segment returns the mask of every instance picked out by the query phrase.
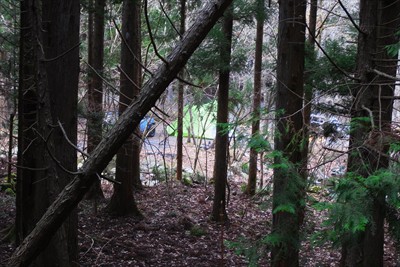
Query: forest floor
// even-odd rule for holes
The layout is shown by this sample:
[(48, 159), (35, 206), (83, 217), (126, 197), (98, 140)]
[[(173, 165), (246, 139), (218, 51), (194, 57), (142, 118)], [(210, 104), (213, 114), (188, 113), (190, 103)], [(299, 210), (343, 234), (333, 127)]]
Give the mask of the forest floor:
[[(259, 241), (269, 233), (271, 228), (272, 216), (270, 210), (270, 195), (266, 193), (250, 198), (242, 193), (240, 183), (230, 183), (230, 199), (228, 209), (229, 223), (222, 225), (211, 222), (209, 218), (212, 207), (212, 185), (202, 185), (186, 186), (180, 183), (171, 181), (151, 187), (145, 187), (143, 191), (137, 192), (135, 196), (139, 208), (144, 216), (141, 220), (134, 217), (114, 217), (106, 213), (104, 208), (108, 202), (107, 198), (98, 204), (98, 212), (94, 213), (92, 202), (82, 201), (79, 206), (79, 266), (194, 266), (198, 267), (223, 266), (248, 266), (248, 261), (244, 255), (238, 255), (233, 247), (229, 249), (228, 242), (241, 240), (240, 247), (250, 255), (259, 257), (259, 266), (269, 266), (267, 249)], [(310, 239), (313, 233), (319, 230), (323, 216), (307, 207), (306, 221), (303, 228), (304, 238), (301, 249), (300, 258), (300, 266), (338, 266), (340, 255), (339, 250), (332, 248), (329, 244), (316, 246), (312, 246)], [(0, 193), (0, 229), (4, 229), (8, 226), (12, 225), (15, 214), (14, 201), (13, 197)], [(15, 247), (3, 239), (0, 243), (0, 266), (7, 266), (5, 261), (10, 255)], [(385, 257), (385, 266), (395, 266), (395, 251), (392, 243), (388, 241)], [(104, 188), (107, 196), (109, 192), (109, 188)]]
[[(188, 176), (200, 173), (204, 180), (202, 184), (185, 185), (174, 180), (159, 182), (156, 178), (163, 178), (165, 174), (158, 168), (165, 163), (170, 171), (174, 169), (175, 146), (173, 138), (164, 139), (158, 135), (144, 144), (142, 155), (144, 190), (135, 193), (136, 202), (144, 218), (126, 217), (115, 217), (105, 212), (105, 208), (112, 193), (112, 185), (107, 182), (102, 184), (106, 198), (98, 203), (97, 213), (93, 210), (93, 202), (83, 201), (78, 206), (79, 216), (78, 235), (79, 249), (79, 266), (139, 266), (170, 267), (191, 266), (195, 267), (234, 266), (249, 266), (247, 255), (257, 259), (259, 266), (269, 266), (269, 250), (262, 241), (270, 232), (272, 222), (271, 205), (272, 193), (271, 178), (272, 174), (270, 170), (263, 170), (264, 184), (265, 189), (252, 198), (245, 195), (242, 190), (247, 178), (241, 170), (241, 164), (230, 165), (228, 177), (230, 192), (227, 210), (229, 221), (226, 225), (217, 224), (209, 220), (212, 209), (213, 185), (210, 181), (214, 162), (213, 148), (206, 146), (198, 151), (198, 162), (196, 167), (195, 147), (193, 143), (185, 143), (184, 171)], [(332, 244), (314, 245), (312, 241), (314, 234), (322, 230), (323, 222), (326, 218), (326, 213), (317, 211), (307, 204), (302, 236), (303, 240), (300, 253), (300, 267), (317, 267), (338, 266), (340, 258), (340, 250), (332, 247)], [(5, 232), (1, 231), (13, 225), (15, 214), (15, 198), (0, 191), (0, 267), (5, 265), (15, 248), (13, 244), (3, 238)], [(323, 166), (317, 170), (321, 179), (342, 163), (344, 159), (332, 154), (314, 153), (313, 166)], [(397, 266), (395, 244), (387, 237), (385, 243), (385, 267)], [(311, 198), (322, 200), (330, 200), (327, 192), (322, 185), (320, 192), (310, 194)], [(237, 247), (244, 252), (239, 255), (228, 243), (237, 242)], [(323, 151), (324, 142), (316, 142), (316, 151)], [(321, 165), (322, 160), (326, 161), (331, 165)], [(246, 162), (246, 152), (240, 162)], [(115, 163), (110, 165), (108, 169), (115, 169)]]
[[(143, 215), (141, 220), (134, 217), (114, 217), (104, 212), (107, 199), (99, 203), (98, 211), (95, 215), (91, 201), (83, 201), (79, 206), (79, 266), (210, 266), (248, 266), (248, 260), (242, 255), (236, 255), (234, 248), (228, 248), (226, 241), (238, 241), (242, 239), (241, 247), (260, 257), (259, 266), (268, 266), (268, 257), (265, 253), (266, 249), (260, 244), (252, 246), (250, 241), (260, 240), (269, 233), (272, 219), (269, 207), (269, 196), (261, 194), (251, 199), (244, 195), (239, 184), (234, 183), (230, 185), (230, 199), (228, 209), (229, 223), (222, 225), (209, 221), (212, 208), (212, 185), (205, 185), (186, 186), (177, 182), (170, 182), (147, 188), (135, 194), (137, 204)], [(309, 243), (305, 242), (301, 254), (301, 266), (336, 266), (339, 256), (338, 251), (325, 247), (312, 248)], [(15, 213), (13, 198), (1, 193), (0, 198), (0, 210), (5, 211), (0, 214), (0, 229), (12, 224)], [(14, 248), (12, 244), (2, 241), (0, 245), (0, 264), (5, 264), (4, 260), (10, 256)], [(315, 226), (314, 218), (312, 223), (306, 223), (307, 232), (312, 233)]]

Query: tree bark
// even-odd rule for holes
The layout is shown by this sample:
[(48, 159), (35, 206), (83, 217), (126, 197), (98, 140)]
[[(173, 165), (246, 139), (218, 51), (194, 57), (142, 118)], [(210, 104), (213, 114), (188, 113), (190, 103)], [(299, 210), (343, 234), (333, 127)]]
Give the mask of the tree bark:
[[(121, 67), (122, 71), (120, 75), (120, 97), (119, 112), (122, 114), (135, 97), (140, 93), (141, 75), (141, 67), (138, 61), (141, 58), (140, 51), (141, 40), (140, 35), (140, 1), (125, 0), (123, 4), (122, 25), (121, 33), (123, 38), (121, 45)], [(135, 216), (141, 216), (140, 212), (136, 204), (133, 193), (133, 187), (141, 188), (140, 175), (140, 139), (138, 138), (139, 132), (137, 128), (135, 130), (136, 134), (130, 136), (119, 150), (117, 154), (116, 165), (116, 179), (121, 184), (114, 184), (114, 191), (108, 206), (108, 211), (118, 216), (132, 214)], [(134, 185), (136, 180), (136, 187)]]
[[(73, 171), (76, 167), (76, 152), (66, 140), (63, 131), (57, 126), (59, 121), (67, 129), (65, 133), (72, 143), (76, 144), (77, 126), (77, 98), (79, 67), (79, 56), (77, 47), (79, 43), (79, 1), (65, 1), (55, 4), (50, 1), (21, 1), (21, 57), (19, 103), (19, 147), (18, 168), (17, 203), (17, 219), (18, 243), (31, 232), (52, 201), (69, 181), (70, 177), (63, 169)], [(77, 259), (77, 214), (74, 210), (44, 250), (35, 261), (34, 266), (73, 266)]]
[[(54, 143), (54, 156), (59, 161), (62, 166), (57, 166), (58, 190), (49, 203), (51, 203), (62, 189), (71, 181), (71, 176), (61, 168), (65, 168), (73, 172), (76, 172), (77, 154), (75, 148), (70, 145), (67, 139), (74, 144), (77, 145), (77, 114), (79, 71), (79, 51), (80, 13), (80, 1), (74, 0), (67, 0), (59, 3), (51, 0), (43, 0), (43, 21), (48, 22), (43, 24), (44, 32), (44, 43), (46, 62), (46, 73), (50, 95), (50, 108), (52, 119), (52, 125), (58, 125), (59, 122), (63, 127), (63, 130), (58, 127), (54, 129), (52, 135)], [(66, 238), (68, 243), (69, 267), (76, 264), (78, 257), (78, 245), (77, 234), (78, 220), (77, 211), (73, 210), (64, 225)]]
[[(395, 78), (398, 66), (391, 61), (398, 56), (391, 57), (387, 54), (386, 46), (398, 42), (395, 34), (400, 26), (399, 22), (400, 2), (393, 0), (385, 0), (383, 1), (360, 1), (360, 28), (363, 32), (359, 33), (357, 63), (357, 77), (360, 81), (360, 85), (354, 92), (354, 104), (352, 110), (352, 119), (360, 117), (369, 117), (372, 122), (359, 125), (351, 130), (349, 150), (357, 148), (358, 154), (349, 153), (348, 170), (366, 178), (379, 169), (387, 169), (389, 165), (388, 157), (382, 156), (389, 152), (389, 144), (384, 142), (384, 136), (391, 131), (391, 119), (393, 107), (393, 100), (395, 82), (384, 77), (378, 76), (371, 70), (376, 69)], [(342, 244), (342, 251), (341, 266), (383, 266), (384, 242), (385, 196), (385, 192), (369, 192), (371, 199), (365, 201), (370, 202), (371, 220), (367, 226), (365, 232), (353, 236)], [(366, 144), (375, 148), (365, 147)], [(361, 169), (360, 162), (364, 163)]]
[[(184, 97), (184, 85), (182, 81), (178, 81), (178, 110), (177, 133), (177, 163), (176, 176), (177, 180), (182, 180), (182, 175), (183, 155), (183, 119), (184, 113), (183, 115)], [(180, 32), (181, 36), (184, 34), (186, 26), (186, 0), (180, 0)], [(181, 77), (184, 78), (184, 73), (181, 71)]]
[(277, 241), (272, 248), (271, 254), (272, 266), (299, 266), (299, 255), (301, 211), (303, 210), (305, 181), (301, 175), (303, 162), (301, 145), (303, 141), (303, 115), (301, 111), (303, 107), (304, 59), (306, 0), (289, 0), (280, 2), (279, 11), (277, 78), (276, 121), (275, 147), (276, 151), (273, 184), (273, 219), (272, 234)]
[[(306, 182), (309, 176), (308, 168), (310, 144), (310, 125), (312, 109), (313, 89), (312, 84), (312, 80), (310, 77), (313, 70), (309, 69), (305, 69), (304, 78), (304, 93), (303, 124), (303, 143), (302, 158), (308, 160), (304, 160), (301, 170), (301, 175)], [(309, 7), (309, 15), (308, 32), (307, 45), (309, 46), (305, 53), (305, 57), (310, 61), (313, 67), (316, 58), (315, 43), (317, 16), (318, 4), (318, 0), (311, 0)], [(299, 221), (302, 225), (305, 215), (305, 209), (303, 209), (298, 216), (300, 216)]]
[(222, 24), (223, 40), (221, 40), (220, 54), (221, 62), (221, 66), (219, 72), (218, 102), (217, 111), (217, 119), (215, 143), (215, 159), (213, 176), (214, 178), (214, 190), (213, 209), (211, 215), (211, 220), (219, 222), (224, 222), (228, 220), (228, 217), (226, 211), (226, 196), (227, 176), (228, 154), (228, 137), (229, 132), (226, 126), (228, 122), (228, 117), (229, 113), (228, 109), (229, 99), (230, 73), (231, 50), (233, 21), (233, 8), (231, 7), (225, 12)]
[[(257, 23), (256, 34), (255, 60), (254, 75), (253, 105), (252, 120), (252, 138), (260, 138), (260, 134), (261, 100), (261, 90), (262, 86), (261, 83), (262, 65), (263, 35), (265, 11), (264, 7), (265, 1), (263, 0), (257, 0), (257, 10), (258, 14), (256, 14)], [(248, 181), (246, 192), (249, 195), (254, 195), (256, 190), (256, 186), (258, 167), (257, 169), (258, 155), (258, 151), (260, 148), (252, 146), (250, 149), (249, 172)]]
[[(88, 134), (87, 133), (88, 142), (88, 146), (87, 150), (90, 155), (102, 138), (103, 126), (102, 128), (103, 120), (103, 82), (102, 78), (103, 72), (104, 50), (104, 26), (105, 4), (105, 0), (94, 0), (94, 9), (88, 12), (93, 12), (93, 42), (91, 47), (89, 47), (90, 52), (89, 53), (92, 57), (89, 59), (92, 63), (89, 73), (89, 82), (90, 84), (88, 94), (88, 108), (89, 114), (87, 122)], [(104, 198), (99, 178), (92, 184), (92, 188), (86, 196), (87, 199)]]
[(66, 186), (39, 221), (34, 229), (24, 240), (16, 250), (9, 261), (7, 266), (27, 266), (40, 253), (63, 222), (80, 201), (96, 178), (96, 174), (101, 172), (104, 169), (126, 139), (132, 134), (133, 128), (132, 126), (137, 127), (145, 114), (155, 105), (156, 101), (179, 72), (227, 7), (231, 4), (232, 0), (220, 0), (208, 3), (200, 13), (190, 29), (185, 34), (182, 40), (173, 50), (164, 63), (160, 65), (158, 69), (143, 88), (140, 94), (121, 116), (116, 124), (99, 144), (82, 167), (79, 174)]

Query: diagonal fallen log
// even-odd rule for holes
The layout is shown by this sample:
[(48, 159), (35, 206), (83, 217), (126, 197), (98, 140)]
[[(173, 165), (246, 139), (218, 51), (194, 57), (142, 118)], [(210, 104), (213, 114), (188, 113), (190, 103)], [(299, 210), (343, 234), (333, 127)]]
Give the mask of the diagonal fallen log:
[(62, 191), (57, 198), (51, 205), (32, 231), (23, 241), (13, 254), (10, 259), (7, 266), (28, 266), (46, 246), (53, 235), (72, 210), (76, 207), (92, 184), (97, 178), (96, 173), (101, 172), (116, 153), (119, 148), (132, 132), (135, 127), (149, 110), (153, 107), (160, 96), (177, 75), (224, 11), (230, 4), (233, 0), (215, 0), (207, 4), (191, 27), (185, 34), (182, 39), (176, 46), (163, 64), (161, 64), (155, 74), (145, 85), (139, 95), (120, 117), (116, 124), (102, 140), (85, 163), (80, 170), (80, 174), (76, 175), (73, 179)]

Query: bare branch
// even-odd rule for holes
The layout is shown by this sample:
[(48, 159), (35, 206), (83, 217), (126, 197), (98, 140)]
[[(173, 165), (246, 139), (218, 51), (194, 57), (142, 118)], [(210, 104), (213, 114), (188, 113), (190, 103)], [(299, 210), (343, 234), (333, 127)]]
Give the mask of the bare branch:
[(79, 43), (75, 45), (69, 49), (57, 56), (53, 58), (47, 59), (46, 58), (41, 60), (41, 61), (46, 62), (51, 62), (56, 60), (62, 57), (70, 52), (75, 49), (79, 47), (81, 43), (79, 41)]
[(88, 154), (82, 150), (81, 149), (71, 142), (66, 133), (65, 130), (62, 125), (60, 121), (58, 119), (58, 124), (62, 132), (64, 137), (69, 144), (79, 152), (83, 155), (87, 157), (89, 157), (89, 154)]
[(146, 72), (152, 76), (153, 76), (153, 73), (147, 68), (142, 63), (136, 56), (134, 52), (133, 52), (131, 48), (128, 44), (125, 38), (121, 32), (117, 24), (113, 18), (113, 21), (114, 25), (117, 30), (117, 31), (125, 45), (129, 50), (129, 51), (134, 58), (137, 62), (145, 71)]
[(372, 69), (372, 73), (373, 72), (376, 74), (395, 81), (400, 81), (400, 78), (398, 77), (392, 76), (383, 72), (380, 71), (376, 69)]
[(338, 2), (350, 20), (355, 28), (356, 28), (359, 33), (365, 34), (365, 32), (363, 32), (355, 22), (354, 20), (346, 8), (343, 4), (341, 0), (338, 0)]
[(319, 42), (318, 42), (308, 26), (309, 25), (305, 25), (309, 33), (309, 37), (310, 36), (314, 39), (315, 43), (324, 55), (331, 63), (334, 67), (342, 73), (348, 78), (352, 80), (358, 81), (360, 80), (352, 76), (345, 71), (337, 65), (324, 49)]
[(158, 50), (155, 43), (151, 28), (148, 13), (148, 1), (146, 0), (144, 2), (144, 10), (146, 23), (148, 30), (150, 41), (153, 47), (155, 53), (159, 59), (163, 61), (167, 66), (168, 64), (168, 63), (165, 58), (160, 55), (162, 54), (159, 54)]

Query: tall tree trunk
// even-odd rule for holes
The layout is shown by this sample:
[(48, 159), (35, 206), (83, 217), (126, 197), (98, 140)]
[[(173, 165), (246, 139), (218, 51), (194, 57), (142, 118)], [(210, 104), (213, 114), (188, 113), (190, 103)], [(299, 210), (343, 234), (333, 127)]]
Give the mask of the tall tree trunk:
[[(265, 0), (257, 0), (257, 11), (256, 18), (257, 22), (256, 37), (255, 58), (254, 77), (253, 103), (252, 122), (252, 138), (261, 138), (260, 134), (261, 100), (261, 87), (262, 59), (263, 33), (265, 14), (265, 7), (264, 9)], [(257, 170), (258, 152), (259, 148), (252, 146), (250, 150), (249, 172), (247, 188), (246, 189), (246, 193), (250, 195), (254, 195), (256, 190)]]
[[(47, 22), (44, 27), (45, 31), (44, 37), (45, 57), (50, 60), (46, 64), (46, 69), (51, 102), (50, 105), (53, 125), (61, 124), (63, 129), (57, 127), (52, 134), (55, 145), (54, 149), (55, 157), (60, 163), (62, 167), (74, 172), (76, 171), (77, 159), (76, 149), (69, 144), (69, 140), (72, 144), (77, 144), (77, 109), (79, 74), (79, 50), (80, 8), (80, 1), (76, 0), (65, 0), (60, 3), (50, 0), (45, 0), (43, 7), (43, 20)], [(68, 240), (69, 266), (73, 265), (77, 262), (78, 256), (77, 226), (78, 222), (77, 212), (75, 209), (65, 223), (65, 229)], [(69, 183), (72, 177), (71, 175), (58, 166), (57, 171), (59, 182), (59, 191)], [(63, 55), (67, 50), (67, 54)]]
[[(312, 81), (310, 78), (311, 70), (304, 70), (306, 71), (304, 79), (305, 79), (304, 98), (305, 103), (304, 104), (304, 116), (305, 132), (305, 136), (307, 136), (304, 141), (306, 142), (304, 149), (303, 156), (304, 158), (308, 157), (309, 134), (310, 118), (311, 113), (312, 109), (312, 98), (313, 96)], [(307, 42), (309, 46), (308, 52), (309, 52), (308, 56), (310, 61), (312, 61), (311, 66), (314, 61), (315, 63), (315, 56), (316, 30), (317, 18), (318, 4), (318, 0), (311, 0), (309, 6), (309, 10), (308, 35)], [(305, 161), (305, 170), (307, 167), (308, 161)]]
[[(310, 77), (313, 71), (312, 69), (305, 69), (304, 78), (304, 96), (303, 119), (303, 141), (302, 158), (307, 160), (303, 160), (303, 165), (301, 171), (301, 175), (306, 182), (309, 176), (308, 170), (310, 142), (310, 125), (312, 109), (312, 103), (313, 93), (312, 80)], [(308, 48), (305, 52), (305, 56), (310, 62), (309, 66), (313, 66), (316, 59), (315, 43), (317, 16), (318, 4), (318, 0), (311, 0), (309, 7), (309, 14), (308, 33), (307, 42)], [(305, 213), (305, 208), (299, 214), (299, 221), (302, 225), (304, 219)]]
[(304, 201), (303, 197), (304, 193), (305, 182), (301, 176), (303, 163), (302, 153), (303, 131), (303, 115), (301, 111), (303, 107), (303, 92), (305, 28), (306, 0), (280, 1), (279, 10), (278, 45), (277, 86), (276, 114), (277, 131), (275, 139), (275, 148), (276, 152), (273, 185), (273, 219), (272, 234), (278, 241), (272, 248), (271, 257), (273, 266), (299, 266), (299, 254), (301, 213), (303, 209)]
[[(92, 153), (94, 149), (98, 144), (102, 137), (103, 125), (103, 83), (102, 79), (103, 71), (104, 49), (104, 22), (105, 6), (106, 0), (94, 0), (94, 7), (93, 11), (89, 10), (89, 12), (93, 12), (93, 40), (92, 47), (89, 47), (91, 58), (88, 60), (92, 62), (92, 68), (89, 72), (89, 82), (90, 84), (88, 94), (88, 105), (89, 115), (87, 123), (88, 131), (87, 137), (88, 139), (88, 154)], [(104, 198), (99, 178), (98, 178), (85, 198), (87, 199)]]
[[(120, 88), (120, 97), (119, 112), (122, 114), (135, 97), (140, 93), (141, 75), (141, 67), (138, 61), (141, 58), (140, 51), (141, 40), (140, 35), (140, 1), (125, 0), (123, 4), (122, 25), (122, 36), (123, 38), (121, 46), (121, 61)], [(136, 134), (130, 136), (117, 153), (116, 166), (116, 180), (122, 184), (114, 184), (114, 192), (108, 207), (109, 212), (119, 215), (123, 215), (132, 214), (136, 216), (141, 215), (136, 205), (133, 193), (134, 184), (138, 179), (140, 183), (136, 186), (141, 186), (140, 179), (140, 141), (138, 137), (139, 133), (138, 129), (135, 129)]]
[[(373, 70), (377, 70), (395, 78), (397, 70), (397, 56), (392, 57), (387, 54), (386, 46), (398, 41), (395, 34), (400, 26), (399, 20), (400, 16), (400, 3), (394, 0), (368, 1), (360, 1), (360, 28), (364, 33), (359, 33), (357, 63), (357, 77), (361, 83), (354, 93), (355, 101), (352, 110), (352, 119), (367, 117), (372, 121), (356, 126), (350, 133), (350, 149), (357, 148), (358, 154), (349, 153), (348, 170), (366, 178), (379, 169), (387, 169), (389, 165), (388, 157), (382, 156), (388, 153), (389, 145), (385, 140), (385, 135), (390, 134), (395, 82), (382, 76), (378, 76)], [(342, 253), (341, 266), (383, 266), (383, 261), (385, 205), (385, 192), (369, 192), (370, 199), (365, 201), (370, 202), (371, 220), (363, 233), (351, 236), (351, 239), (342, 244)], [(362, 169), (358, 162), (363, 162)]]
[(225, 12), (222, 24), (223, 40), (221, 40), (220, 54), (221, 62), (221, 66), (219, 72), (218, 102), (217, 111), (217, 120), (215, 144), (215, 159), (213, 176), (214, 178), (214, 190), (213, 209), (211, 214), (211, 218), (213, 221), (222, 222), (228, 220), (226, 209), (226, 196), (227, 176), (228, 154), (228, 133), (226, 125), (228, 122), (228, 117), (229, 113), (228, 109), (229, 99), (230, 73), (231, 50), (233, 21), (233, 8), (231, 7)]
[[(357, 67), (356, 77), (359, 79), (360, 84), (359, 88), (355, 89), (353, 93), (355, 103), (351, 111), (351, 116), (352, 120), (362, 117), (371, 117), (367, 109), (371, 108), (370, 104), (373, 97), (372, 92), (373, 88), (369, 84), (375, 76), (368, 72), (368, 69), (373, 69), (375, 65), (371, 57), (376, 52), (376, 44), (377, 30), (376, 26), (378, 22), (378, 1), (372, 1), (362, 0), (360, 3), (360, 20), (359, 27), (365, 32), (359, 33), (358, 38)], [(368, 135), (371, 131), (371, 126), (372, 122), (368, 122), (364, 121), (364, 123), (360, 123), (350, 131), (350, 136), (349, 149), (358, 148), (359, 154), (350, 153), (349, 155), (347, 168), (349, 172), (355, 172), (365, 177), (367, 177), (374, 167), (367, 159), (371, 155), (368, 151), (359, 149), (368, 137)], [(363, 266), (363, 251), (362, 244), (365, 233), (357, 233), (349, 236), (348, 240), (343, 241), (340, 266)], [(364, 165), (361, 171), (359, 168), (361, 161)], [(383, 249), (379, 248), (378, 247), (379, 255)], [(362, 162), (365, 158), (366, 162)]]
[(307, 41), (313, 48), (315, 45), (315, 40), (317, 21), (318, 1), (319, 0), (311, 0), (309, 6), (309, 21), (308, 23), (309, 33)]
[[(89, 66), (93, 66), (93, 50), (94, 44), (93, 46), (94, 32), (94, 17), (93, 19), (94, 13), (94, 0), (88, 0), (88, 19), (87, 24), (88, 30), (87, 28), (88, 36), (88, 52), (87, 59)], [(89, 67), (87, 72), (88, 78), (87, 85), (88, 95), (93, 93), (93, 77), (95, 74), (93, 70)], [(90, 99), (88, 96), (87, 103), (88, 107), (90, 107)], [(90, 112), (90, 109), (87, 110)]]
[(32, 202), (26, 201), (32, 194), (29, 189), (30, 185), (35, 173), (33, 169), (36, 162), (34, 153), (29, 150), (25, 153), (21, 153), (34, 143), (36, 137), (33, 128), (36, 122), (36, 115), (37, 91), (34, 89), (36, 84), (34, 79), (36, 70), (35, 65), (36, 51), (34, 48), (35, 33), (31, 26), (34, 20), (32, 11), (33, 5), (33, 1), (23, 0), (20, 4), (20, 26), (21, 30), (20, 35), (19, 78), (18, 105), (18, 165), (26, 168), (17, 168), (16, 209), (16, 222), (17, 234), (16, 242), (18, 246), (30, 232), (28, 228), (29, 223), (28, 219), (32, 216)]
[(124, 142), (133, 133), (133, 127), (137, 127), (144, 115), (154, 106), (156, 102), (167, 87), (187, 62), (190, 57), (211, 29), (227, 7), (231, 4), (232, 0), (217, 0), (207, 4), (197, 17), (192, 26), (185, 34), (184, 38), (178, 44), (167, 58), (167, 63), (161, 64), (150, 80), (146, 83), (137, 99), (131, 104), (128, 107), (116, 124), (102, 140), (82, 167), (80, 174), (76, 175), (72, 181), (67, 185), (47, 210), (30, 234), (26, 237), (13, 254), (7, 265), (11, 267), (18, 266), (28, 266), (46, 246), (61, 224), (65, 220), (80, 201), (96, 179), (94, 174), (103, 170)]
[[(76, 171), (76, 150), (71, 147), (66, 138), (76, 145), (77, 133), (77, 98), (79, 67), (79, 1), (65, 1), (57, 4), (47, 0), (41, 1), (21, 1), (21, 48), (20, 53), (21, 59), (19, 101), (19, 150), (18, 165), (23, 167), (18, 169), (17, 209), (18, 241), (29, 235), (47, 209), (65, 185), (70, 182), (71, 176), (65, 170)], [(77, 260), (77, 215), (74, 209), (68, 218), (35, 261), (34, 266), (74, 266)], [(57, 127), (58, 123), (64, 128)]]
[[(183, 155), (183, 119), (184, 113), (183, 115), (184, 97), (184, 85), (182, 81), (178, 81), (178, 111), (177, 134), (177, 166), (176, 170), (177, 180), (182, 180), (182, 175)], [(186, 0), (180, 0), (180, 33), (182, 37), (186, 27)], [(185, 73), (182, 71), (180, 76), (183, 78)]]
[[(393, 60), (397, 60), (398, 55), (392, 56), (388, 55), (386, 48), (389, 45), (398, 42), (398, 38), (397, 33), (400, 27), (400, 2), (395, 0), (381, 0), (378, 9), (378, 16), (379, 20), (378, 25), (377, 52), (374, 59), (376, 62), (376, 69), (393, 77), (397, 74), (398, 65), (397, 61), (393, 62)], [(364, 266), (383, 266), (384, 242), (384, 222), (386, 210), (385, 203), (385, 193), (378, 193), (373, 202), (372, 211), (372, 216), (373, 220), (368, 226), (363, 243), (364, 256), (363, 257)], [(393, 99), (396, 83), (394, 80), (381, 76), (378, 79), (379, 85), (374, 88), (374, 96), (381, 96), (381, 99), (374, 99), (372, 110), (378, 110), (378, 115), (374, 119), (376, 125), (381, 133), (380, 138), (386, 134), (391, 132), (391, 127), (393, 108)], [(381, 138), (376, 147), (382, 147), (381, 154), (378, 158), (377, 169), (385, 169), (389, 168), (389, 158), (382, 155), (387, 155), (389, 151), (389, 144)]]

